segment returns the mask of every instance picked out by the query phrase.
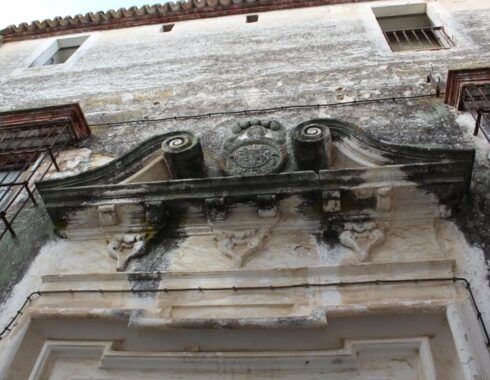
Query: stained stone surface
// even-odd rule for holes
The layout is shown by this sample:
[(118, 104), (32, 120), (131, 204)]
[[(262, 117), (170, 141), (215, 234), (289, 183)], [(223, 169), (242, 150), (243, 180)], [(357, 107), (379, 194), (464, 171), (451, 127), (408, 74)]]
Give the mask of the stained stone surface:
[[(207, 162), (220, 162), (223, 145), (233, 127), (253, 119), (279, 121), (287, 136), (299, 123), (316, 118), (336, 118), (355, 124), (371, 138), (393, 144), (405, 144), (429, 148), (477, 148), (472, 184), (465, 203), (449, 221), (438, 224), (399, 224), (387, 233), (387, 245), (373, 247), (368, 257), (375, 262), (436, 259), (456, 257), (465, 275), (473, 276), (480, 299), (486, 299), (485, 274), (478, 247), (484, 248), (489, 259), (489, 145), (480, 137), (472, 137), (472, 121), (434, 96), (418, 99), (410, 97), (435, 93), (435, 86), (426, 79), (429, 73), (441, 78), (443, 90), (447, 70), (452, 68), (486, 66), (490, 60), (490, 3), (479, 0), (429, 2), (430, 12), (456, 42), (449, 50), (391, 53), (371, 10), (372, 2), (291, 10), (260, 14), (258, 23), (246, 24), (242, 15), (177, 23), (170, 33), (159, 33), (161, 25), (88, 33), (90, 37), (66, 64), (32, 68), (27, 67), (51, 43), (52, 37), (0, 45), (0, 111), (76, 102), (80, 103), (93, 133), (80, 152), (81, 157), (66, 155), (67, 173), (74, 174), (99, 165), (121, 155), (152, 136), (173, 131), (189, 130), (200, 138)], [(356, 258), (333, 237), (302, 233), (304, 226), (298, 222), (295, 231), (273, 235), (261, 255), (251, 257), (248, 263), (252, 268), (303, 265), (340, 265), (352, 263)], [(205, 237), (170, 234), (171, 238), (157, 237), (158, 245), (149, 247), (149, 255), (129, 264), (129, 271), (230, 269), (234, 267), (215, 250), (215, 242)], [(61, 273), (72, 273), (82, 270), (111, 272), (114, 262), (105, 254), (105, 241), (77, 244), (50, 240), (53, 246), (46, 246), (31, 272), (45, 275), (54, 268)], [(240, 149), (254, 150), (252, 167), (265, 167), (269, 173), (282, 166), (291, 171), (291, 161), (280, 154), (281, 143), (259, 147), (244, 144), (232, 152), (233, 163), (229, 170), (235, 174), (251, 163), (243, 160)], [(47, 237), (52, 238), (50, 223), (35, 224), (27, 217), (18, 220), (34, 242), (20, 257), (25, 258), (2, 277), (5, 294), (26, 269)], [(14, 254), (22, 248), (4, 239), (0, 244), (0, 252)], [(303, 210), (298, 203), (283, 218), (294, 220)], [(453, 222), (462, 229), (469, 245), (464, 244)], [(286, 252), (281, 256), (269, 248), (275, 244)], [(292, 105), (311, 105), (303, 108), (282, 108)], [(6, 315), (16, 311), (14, 302), (7, 311)], [(144, 281), (153, 287), (156, 279), (151, 278)], [(445, 244), (459, 249), (446, 250)], [(291, 245), (291, 238), (301, 243)]]
[[(151, 135), (174, 130), (189, 130), (196, 133), (209, 150), (206, 154), (216, 157), (231, 125), (251, 119), (278, 119), (288, 131), (307, 119), (329, 116), (352, 122), (374, 137), (388, 142), (423, 146), (468, 147), (474, 144), (468, 128), (457, 121), (459, 113), (444, 105), (441, 98), (393, 100), (389, 98), (434, 93), (434, 87), (425, 80), (430, 71), (444, 79), (447, 69), (462, 66), (482, 66), (488, 63), (490, 38), (489, 25), (485, 22), (490, 11), (481, 1), (447, 2), (429, 4), (455, 40), (457, 46), (445, 51), (392, 53), (380, 32), (368, 3), (312, 8), (261, 14), (259, 23), (245, 25), (242, 15), (177, 23), (171, 33), (160, 34), (158, 25), (94, 33), (67, 64), (49, 67), (28, 68), (31, 61), (46, 47), (50, 38), (3, 44), (0, 48), (0, 111), (79, 101), (94, 134), (86, 144), (91, 150), (92, 161), (98, 155), (117, 157)], [(484, 211), (488, 204), (485, 182), (486, 153), (478, 154), (474, 174), (472, 204), (476, 221), (467, 221), (485, 228)], [(166, 117), (284, 106), (296, 104), (343, 103), (341, 106), (277, 111), (250, 115), (221, 115), (185, 120), (148, 121)], [(350, 101), (388, 98), (382, 102), (350, 105)], [(98, 124), (119, 122), (116, 126)], [(125, 120), (142, 120), (125, 124)]]

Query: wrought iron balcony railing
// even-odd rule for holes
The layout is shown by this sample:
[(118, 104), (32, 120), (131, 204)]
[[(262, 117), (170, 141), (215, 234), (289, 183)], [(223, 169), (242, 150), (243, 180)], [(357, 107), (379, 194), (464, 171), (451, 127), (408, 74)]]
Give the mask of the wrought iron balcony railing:
[(58, 172), (60, 169), (56, 160), (59, 154), (67, 145), (76, 143), (90, 134), (83, 114), (78, 104), (67, 105), (28, 110), (0, 113), (0, 241), (8, 231), (13, 237), (17, 237), (13, 224), (24, 207), (31, 201), (36, 206), (35, 188), (34, 183), (43, 179), (53, 166)]

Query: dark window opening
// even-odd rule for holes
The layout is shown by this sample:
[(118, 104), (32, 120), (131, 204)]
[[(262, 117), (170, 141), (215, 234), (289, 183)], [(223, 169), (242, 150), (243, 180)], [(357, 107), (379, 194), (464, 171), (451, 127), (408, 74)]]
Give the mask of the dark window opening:
[(63, 63), (67, 61), (75, 52), (78, 48), (78, 46), (76, 47), (71, 47), (59, 48), (56, 52), (44, 65), (51, 65)]
[(249, 23), (253, 23), (258, 22), (258, 15), (247, 15), (246, 18), (246, 22)]
[(82, 37), (77, 37), (60, 39), (56, 40), (41, 54), (36, 59), (31, 65), (31, 67), (55, 65), (65, 63), (78, 49), (88, 38), (88, 36), (80, 36)]
[(414, 13), (412, 14), (389, 16), (378, 16), (377, 20), (390, 47), (393, 52), (427, 50), (434, 50), (445, 49), (453, 46), (453, 42), (445, 32), (444, 27), (434, 25), (426, 13)]
[(175, 24), (166, 24), (162, 26), (162, 32), (170, 32), (173, 28)]

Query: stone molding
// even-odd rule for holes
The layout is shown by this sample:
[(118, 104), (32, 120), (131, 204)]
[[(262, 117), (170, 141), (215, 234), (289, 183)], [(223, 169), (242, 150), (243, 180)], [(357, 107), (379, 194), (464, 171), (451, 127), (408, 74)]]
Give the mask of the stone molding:
[(381, 355), (395, 352), (402, 358), (416, 352), (420, 379), (425, 380), (436, 380), (436, 372), (430, 346), (430, 338), (426, 336), (413, 337), (374, 339), (353, 339), (345, 340), (342, 347), (338, 349), (312, 351), (308, 350), (298, 351), (293, 350), (285, 351), (251, 352), (242, 351), (220, 352), (213, 351), (207, 352), (193, 352), (169, 351), (165, 352), (123, 351), (115, 349), (116, 344), (112, 341), (78, 341), (46, 340), (43, 346), (31, 373), (31, 379), (40, 379), (49, 373), (50, 364), (57, 360), (89, 357), (98, 359), (100, 368), (113, 371), (122, 370), (169, 370), (173, 369), (182, 370), (196, 369), (212, 371), (222, 366), (230, 367), (236, 370), (252, 367), (256, 369), (300, 369), (305, 371), (305, 361), (309, 364), (309, 368), (328, 370), (345, 371), (359, 368), (359, 357), (363, 352), (376, 351)]
[[(471, 167), (471, 161), (398, 165), (373, 168), (356, 168), (320, 171), (318, 175), (313, 172), (296, 172), (245, 177), (225, 177), (166, 181), (142, 183), (71, 187), (46, 187), (38, 185), (38, 188), (47, 208), (90, 206), (94, 207), (104, 203), (128, 204), (149, 201), (175, 202), (180, 201), (204, 201), (209, 198), (218, 198), (225, 193), (227, 198), (247, 198), (254, 199), (258, 196), (274, 194), (281, 195), (289, 195), (321, 192), (325, 190), (345, 190), (361, 185), (370, 185), (373, 189), (384, 188), (397, 181), (408, 185), (418, 180), (428, 186), (432, 186), (455, 184), (461, 192), (465, 187), (467, 174)], [(431, 176), (427, 177), (428, 172)]]
[(276, 286), (289, 285), (297, 283), (322, 282), (340, 281), (344, 282), (369, 280), (374, 276), (379, 280), (400, 280), (414, 278), (450, 278), (454, 277), (455, 259), (437, 259), (435, 260), (421, 261), (385, 262), (377, 263), (367, 262), (344, 265), (340, 274), (337, 266), (321, 266), (305, 268), (283, 269), (243, 269), (208, 271), (176, 272), (140, 272), (126, 273), (122, 272), (77, 274), (51, 274), (42, 276), (43, 290), (52, 290), (75, 289), (81, 288), (97, 290), (103, 288), (117, 288), (130, 289), (131, 285), (130, 280), (158, 282), (160, 290), (164, 287), (169, 289), (183, 287), (187, 288), (205, 286), (213, 287), (232, 286), (254, 286), (258, 284), (266, 286)]

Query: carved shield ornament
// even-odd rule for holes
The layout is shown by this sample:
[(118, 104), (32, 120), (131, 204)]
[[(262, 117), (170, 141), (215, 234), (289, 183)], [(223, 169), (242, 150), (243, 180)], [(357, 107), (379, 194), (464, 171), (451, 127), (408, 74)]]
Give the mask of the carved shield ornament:
[(284, 144), (286, 135), (283, 126), (276, 121), (266, 121), (255, 120), (247, 122), (242, 122), (232, 127), (232, 135), (224, 142), (222, 151), (223, 157), (223, 171), (228, 175), (234, 175), (238, 176), (247, 175), (256, 175), (274, 173), (279, 172), (283, 167), (286, 161), (287, 156)]

